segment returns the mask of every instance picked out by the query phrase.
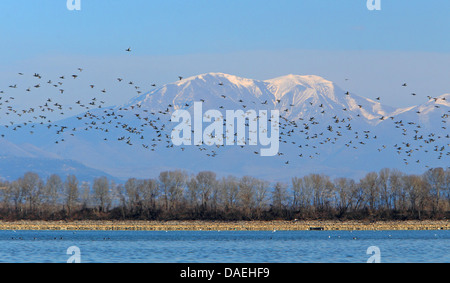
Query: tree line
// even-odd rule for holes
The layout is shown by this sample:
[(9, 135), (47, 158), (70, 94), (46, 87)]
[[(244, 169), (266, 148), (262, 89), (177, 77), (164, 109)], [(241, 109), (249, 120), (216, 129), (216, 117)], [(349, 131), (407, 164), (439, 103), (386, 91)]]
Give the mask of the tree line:
[(104, 177), (97, 178), (92, 182), (80, 182), (73, 174), (63, 179), (57, 175), (52, 175), (44, 180), (38, 175), (31, 172), (14, 181), (0, 181), (0, 219), (8, 221), (21, 220), (211, 220), (275, 220), (280, 219), (367, 220), (448, 219), (450, 215), (450, 169), (434, 168), (421, 175), (406, 174), (394, 169), (383, 169), (379, 172), (368, 173), (362, 179), (338, 178), (334, 179), (322, 174), (312, 174), (301, 177), (293, 177), (289, 183), (278, 182), (274, 183), (248, 176), (240, 177), (230, 176), (218, 178), (214, 172), (206, 171), (192, 175), (180, 170), (161, 172), (157, 178), (149, 179), (129, 179), (121, 185)]

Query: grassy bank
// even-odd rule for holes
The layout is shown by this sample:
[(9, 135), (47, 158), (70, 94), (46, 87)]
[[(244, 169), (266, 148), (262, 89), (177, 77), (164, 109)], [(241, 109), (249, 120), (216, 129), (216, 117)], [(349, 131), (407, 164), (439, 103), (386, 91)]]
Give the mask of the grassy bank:
[(7, 222), (0, 222), (0, 230), (82, 230), (101, 231), (120, 230), (143, 231), (229, 231), (258, 231), (309, 230), (313, 229), (324, 230), (345, 230), (349, 231), (356, 230), (450, 230), (450, 221), (444, 220), (442, 221), (392, 221), (380, 222), (348, 221), (344, 222), (332, 221), (253, 221), (223, 222), (199, 221), (169, 221), (165, 222), (155, 221), (75, 221), (71, 222), (59, 221), (52, 222), (44, 221), (29, 221)]

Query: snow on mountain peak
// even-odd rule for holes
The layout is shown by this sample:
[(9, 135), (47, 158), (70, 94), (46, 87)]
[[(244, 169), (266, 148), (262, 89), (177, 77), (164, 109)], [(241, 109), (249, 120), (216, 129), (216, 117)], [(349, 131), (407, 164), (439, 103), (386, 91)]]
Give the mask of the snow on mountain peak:
[(435, 101), (436, 104), (443, 105), (449, 107), (450, 107), (450, 93), (448, 94), (444, 94), (436, 98)]
[(184, 78), (174, 84), (180, 86), (185, 85), (197, 81), (205, 83), (226, 84), (224, 83), (232, 84), (236, 86), (247, 87), (251, 87), (255, 81), (250, 79), (240, 77), (228, 74), (222, 73), (206, 73), (202, 74), (184, 79)]
[(332, 82), (316, 75), (295, 75), (291, 74), (267, 80), (257, 80), (245, 78), (223, 73), (206, 73), (186, 78), (181, 78), (177, 81), (160, 87), (148, 93), (133, 99), (128, 105), (139, 105), (145, 108), (158, 111), (172, 105), (174, 110), (189, 108), (195, 101), (203, 101), (206, 107), (210, 109), (235, 109), (245, 107), (276, 109), (282, 111), (287, 119), (296, 119), (304, 117), (323, 116), (332, 117), (336, 115), (341, 116), (355, 117), (360, 116), (373, 123), (379, 123), (381, 117), (388, 117), (397, 110), (366, 98), (351, 94), (341, 89)]
[(288, 74), (290, 75), (282, 76), (277, 78), (271, 79), (266, 81), (270, 83), (275, 84), (282, 86), (303, 85), (313, 87), (319, 85), (327, 85), (331, 86), (333, 84), (332, 82), (327, 80), (322, 77), (314, 75), (303, 75), (305, 76), (300, 75)]
[(335, 96), (335, 88), (333, 83), (321, 77), (313, 75), (304, 76), (292, 74), (265, 81), (269, 84), (269, 88), (277, 100), (281, 99), (285, 96), (288, 95), (292, 103), (304, 103), (307, 99), (319, 96), (325, 96), (335, 101), (337, 100)]

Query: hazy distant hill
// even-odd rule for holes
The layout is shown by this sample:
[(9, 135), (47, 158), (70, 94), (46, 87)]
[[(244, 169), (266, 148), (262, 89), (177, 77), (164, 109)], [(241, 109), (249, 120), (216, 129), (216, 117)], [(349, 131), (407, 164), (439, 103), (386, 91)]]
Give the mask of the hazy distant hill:
[(31, 145), (18, 146), (11, 143), (4, 140), (0, 140), (0, 179), (5, 180), (15, 180), (21, 177), (27, 172), (33, 172), (39, 174), (43, 179), (53, 174), (60, 175), (63, 179), (67, 176), (72, 174), (77, 176), (80, 181), (89, 181), (89, 182), (98, 177), (106, 176), (112, 180), (119, 180), (104, 172), (90, 168), (78, 162), (71, 160), (65, 160), (60, 158), (54, 154), (45, 152)]

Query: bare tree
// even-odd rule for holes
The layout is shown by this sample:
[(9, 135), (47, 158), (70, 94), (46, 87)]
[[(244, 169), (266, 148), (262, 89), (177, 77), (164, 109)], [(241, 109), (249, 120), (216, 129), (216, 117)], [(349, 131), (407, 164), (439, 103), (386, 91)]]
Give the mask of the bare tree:
[(126, 218), (127, 202), (126, 191), (124, 185), (120, 184), (114, 188), (115, 192), (114, 193), (116, 196), (118, 200), (119, 204), (119, 210), (121, 214), (122, 219)]
[[(332, 183), (327, 175), (311, 174), (300, 178), (296, 177), (292, 179), (292, 189), (283, 183), (273, 183), (247, 176), (240, 178), (229, 176), (218, 180), (215, 173), (207, 171), (199, 173), (190, 177), (182, 170), (162, 172), (157, 179), (130, 179), (124, 184), (117, 185), (106, 178), (96, 178), (92, 184), (84, 181), (80, 187), (77, 178), (72, 175), (67, 177), (64, 183), (57, 175), (50, 176), (44, 183), (37, 174), (29, 173), (15, 181), (8, 182), (0, 181), (0, 218), (15, 219), (54, 219), (58, 217), (71, 217), (75, 214), (83, 216), (83, 209), (96, 205), (102, 218), (121, 219), (205, 219), (250, 220), (263, 219), (267, 220), (283, 218), (289, 219), (294, 215), (304, 218), (333, 219), (343, 217), (365, 219), (381, 219), (403, 217), (418, 219), (447, 219), (450, 207), (450, 169), (435, 168), (421, 175), (407, 175), (397, 170), (383, 169), (379, 173), (373, 172), (367, 174), (357, 183), (351, 178), (337, 178)], [(81, 190), (81, 207), (79, 200)]]
[(360, 181), (360, 185), (363, 189), (369, 206), (370, 211), (374, 211), (379, 201), (379, 187), (377, 182), (378, 176), (379, 175), (375, 172), (370, 172), (362, 179)]
[(339, 178), (334, 181), (336, 210), (338, 210), (338, 217), (342, 217), (352, 206), (355, 199), (353, 196), (356, 188), (356, 185), (354, 180), (346, 178)]
[(232, 211), (236, 209), (238, 205), (239, 187), (239, 182), (237, 178), (233, 176), (229, 176), (222, 178), (222, 179), (220, 183), (220, 189), (224, 205), (226, 210), (232, 210)]
[(153, 179), (147, 179), (149, 180), (144, 180), (142, 183), (141, 190), (141, 194), (142, 196), (144, 209), (147, 211), (152, 210), (150, 211), (155, 211), (156, 209), (156, 202), (158, 197), (160, 193), (159, 190), (159, 186), (157, 181)]
[[(270, 200), (269, 191), (269, 186), (270, 186), (269, 182), (261, 180), (255, 180), (255, 205), (256, 215), (259, 219), (261, 217), (262, 213), (267, 207)], [(285, 185), (280, 183), (281, 188), (280, 189), (280, 190), (287, 189)], [(285, 194), (287, 200), (287, 196), (288, 197), (286, 192), (285, 191), (286, 195)], [(282, 193), (281, 190), (280, 193)]]
[(187, 190), (186, 195), (187, 193), (187, 199), (189, 203), (191, 208), (194, 210), (196, 215), (199, 211), (202, 203), (200, 195), (201, 195), (199, 187), (197, 180), (195, 176), (191, 176), (187, 182)]
[(183, 171), (177, 170), (172, 172), (171, 171), (170, 177), (171, 175), (171, 185), (169, 191), (169, 200), (172, 208), (177, 209), (182, 200), (184, 193), (184, 188), (185, 188), (188, 177), (187, 173)]
[(441, 202), (442, 194), (446, 192), (447, 188), (446, 187), (446, 179), (445, 172), (443, 168), (435, 168), (427, 171), (424, 175), (425, 179), (429, 185), (430, 186), (430, 190), (434, 197), (433, 206), (432, 205), (433, 211), (435, 213), (441, 210), (441, 206), (440, 208)]
[(312, 205), (314, 209), (323, 210), (328, 207), (332, 192), (333, 186), (328, 176), (320, 174), (311, 174), (304, 177), (303, 180), (304, 190), (309, 197), (312, 197)]
[(87, 209), (90, 206), (91, 202), (91, 188), (89, 183), (87, 182), (82, 182), (81, 187), (81, 201), (83, 209)]
[(300, 178), (294, 177), (292, 180), (293, 191), (294, 195), (294, 205), (298, 206), (299, 210), (304, 212), (309, 211), (311, 210), (312, 202), (314, 191), (313, 185), (308, 176), (304, 176), (306, 177)]
[(409, 206), (410, 210), (414, 213), (418, 213), (419, 220), (421, 218), (422, 212), (424, 211), (426, 206), (428, 202), (428, 197), (429, 193), (428, 188), (423, 177), (415, 175), (408, 175), (404, 177), (404, 183), (409, 201)]
[(104, 212), (108, 210), (109, 206), (111, 203), (111, 195), (109, 183), (106, 177), (95, 178), (93, 185), (94, 200), (96, 201), (96, 205), (97, 205), (100, 212)]
[(39, 202), (41, 193), (42, 193), (42, 186), (43, 188), (42, 182), (40, 178), (37, 174), (30, 172), (29, 172), (25, 174), (23, 178), (19, 179), (20, 188), (21, 188), (23, 195), (28, 203), (29, 203), (29, 210), (32, 214), (37, 203)]
[(381, 202), (380, 205), (382, 205), (387, 212), (391, 209), (391, 199), (392, 195), (390, 189), (391, 189), (390, 180), (391, 170), (387, 168), (384, 168), (379, 172), (378, 177), (378, 183), (380, 194), (380, 198)]
[(252, 216), (252, 212), (255, 206), (255, 185), (257, 180), (254, 178), (249, 176), (245, 176), (240, 179), (239, 184), (239, 203), (243, 213), (244, 217), (249, 218), (253, 217)]
[(10, 199), (12, 199), (13, 200), (16, 213), (17, 213), (21, 212), (22, 208), (22, 205), (24, 197), (20, 186), (19, 181), (15, 181), (11, 183), (9, 187), (9, 192), (11, 195)]
[(57, 209), (57, 205), (63, 192), (63, 182), (60, 177), (59, 175), (53, 174), (47, 180), (43, 193), (45, 202), (49, 207), (50, 211), (53, 212)]
[(69, 177), (68, 175), (64, 184), (65, 190), (65, 201), (67, 208), (69, 216), (71, 215), (73, 207), (77, 204), (79, 196), (79, 183), (75, 175), (69, 175)]
[(161, 188), (164, 200), (165, 208), (166, 211), (170, 210), (169, 209), (169, 196), (170, 192), (169, 191), (171, 187), (171, 183), (170, 172), (168, 171), (164, 171), (166, 172), (161, 172), (159, 176), (159, 180), (161, 184)]
[(164, 199), (165, 207), (168, 212), (176, 208), (180, 201), (183, 195), (184, 190), (184, 186), (186, 185), (188, 175), (185, 172), (178, 170), (175, 171), (171, 171), (161, 172), (159, 178)]
[(217, 194), (217, 191), (213, 189), (215, 188), (217, 182), (216, 178), (216, 174), (213, 172), (208, 171), (204, 171), (197, 174), (196, 179), (199, 193), (200, 193), (201, 204), (202, 210), (207, 211), (208, 211), (208, 208), (211, 209), (213, 204), (211, 200), (215, 197), (213, 196)]
[(279, 182), (277, 182), (273, 190), (272, 195), (272, 202), (273, 210), (274, 210), (276, 214), (280, 215), (286, 208), (288, 204), (288, 200), (287, 185), (283, 183)]
[(9, 182), (6, 182), (0, 181), (0, 195), (2, 203), (2, 208), (4, 208), (8, 210), (9, 213), (12, 193), (11, 190), (11, 186)]
[(391, 172), (389, 179), (390, 188), (392, 200), (393, 210), (395, 211), (399, 209), (401, 210), (404, 206), (401, 204), (405, 202), (404, 201), (403, 194), (404, 196), (403, 187), (404, 187), (402, 183), (404, 175), (404, 174), (398, 170), (393, 169)]
[(132, 179), (128, 179), (124, 186), (124, 193), (122, 196), (122, 200), (127, 204), (128, 210), (129, 211), (133, 212), (137, 210), (139, 205), (141, 202), (141, 197), (139, 187), (139, 181), (134, 178), (130, 178)]

